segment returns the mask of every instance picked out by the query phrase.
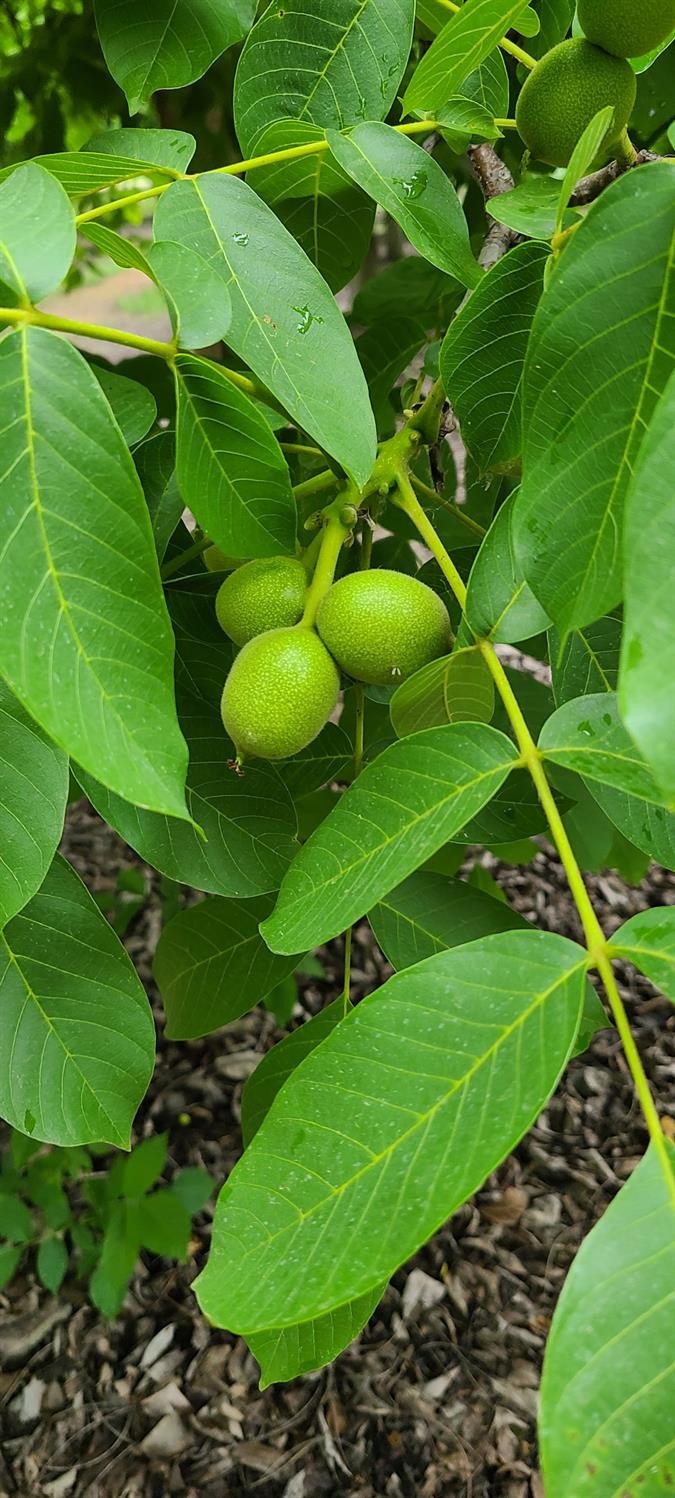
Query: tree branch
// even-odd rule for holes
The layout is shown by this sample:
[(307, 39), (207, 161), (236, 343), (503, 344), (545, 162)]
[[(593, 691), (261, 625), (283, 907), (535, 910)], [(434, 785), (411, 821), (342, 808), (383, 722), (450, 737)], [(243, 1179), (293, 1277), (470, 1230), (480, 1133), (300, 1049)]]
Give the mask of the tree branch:
[[(484, 143), (468, 147), (468, 155), (472, 171), (481, 188), (486, 204), (491, 199), (513, 189), (514, 181), (510, 171), (490, 144)], [(519, 235), (507, 226), (494, 220), (489, 229), (479, 256), (479, 262), (487, 271), (518, 241)]]
[(647, 150), (641, 150), (636, 153), (635, 159), (630, 164), (623, 164), (613, 160), (597, 171), (580, 179), (570, 199), (570, 206), (582, 206), (593, 201), (623, 173), (645, 163), (661, 159), (658, 155)]

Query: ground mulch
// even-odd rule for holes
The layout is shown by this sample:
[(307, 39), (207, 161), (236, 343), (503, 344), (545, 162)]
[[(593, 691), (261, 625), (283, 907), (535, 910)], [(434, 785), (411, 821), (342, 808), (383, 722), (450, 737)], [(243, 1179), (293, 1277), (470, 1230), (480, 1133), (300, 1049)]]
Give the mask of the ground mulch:
[[(194, 1498), (329, 1498), (544, 1498), (536, 1451), (535, 1420), (542, 1354), (556, 1300), (575, 1250), (644, 1152), (646, 1136), (615, 1034), (607, 1029), (584, 1056), (572, 1062), (556, 1095), (519, 1148), (417, 1257), (398, 1272), (362, 1338), (332, 1368), (259, 1393), (257, 1366), (241, 1340), (208, 1327), (189, 1288), (208, 1247), (210, 1208), (197, 1218), (190, 1264), (177, 1267), (145, 1254), (118, 1320), (106, 1323), (91, 1307), (81, 1286), (68, 1279), (56, 1301), (24, 1272), (0, 1296), (0, 1497), (157, 1498), (178, 1494)], [(216, 1036), (179, 1046), (162, 1040), (160, 1007), (157, 1072), (138, 1116), (138, 1136), (168, 1128), (171, 1141), (170, 1168), (200, 1163), (221, 1181), (240, 1153), (239, 1102), (243, 1081), (278, 1034), (272, 1017), (261, 1009)], [(528, 867), (500, 868), (488, 855), (476, 853), (504, 885), (514, 906), (549, 930), (577, 937), (577, 921), (558, 862), (545, 850)], [(664, 1107), (675, 1054), (674, 1012), (635, 971), (625, 969), (622, 988), (653, 1088)], [(82, 804), (70, 811), (64, 849), (93, 891), (112, 886), (119, 870), (139, 860)], [(596, 906), (608, 932), (642, 907), (675, 902), (675, 877), (654, 868), (637, 890), (610, 875), (590, 880)], [(150, 896), (127, 933), (127, 946), (152, 995), (150, 963), (161, 924), (158, 876), (147, 870)], [(365, 993), (390, 972), (365, 924), (355, 934), (355, 980)], [(306, 980), (298, 1013), (310, 1015), (335, 995), (342, 956), (338, 941), (323, 953), (327, 980)]]

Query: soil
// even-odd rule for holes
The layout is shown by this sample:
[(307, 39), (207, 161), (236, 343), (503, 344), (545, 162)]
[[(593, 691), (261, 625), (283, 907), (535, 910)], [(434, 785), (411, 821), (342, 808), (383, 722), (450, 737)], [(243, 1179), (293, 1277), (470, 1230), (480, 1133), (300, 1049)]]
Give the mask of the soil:
[[(536, 1451), (535, 1420), (542, 1355), (555, 1302), (576, 1248), (645, 1151), (645, 1132), (615, 1034), (609, 1029), (598, 1034), (589, 1052), (572, 1062), (557, 1093), (521, 1146), (415, 1259), (400, 1269), (362, 1337), (332, 1368), (259, 1393), (257, 1366), (241, 1340), (208, 1327), (189, 1287), (208, 1250), (210, 1207), (196, 1219), (190, 1262), (179, 1267), (145, 1254), (118, 1320), (106, 1323), (92, 1308), (82, 1287), (69, 1279), (55, 1301), (23, 1270), (0, 1298), (0, 1395), (3, 1444), (0, 1459), (0, 1497), (164, 1498), (175, 1493), (193, 1498), (329, 1498), (544, 1498)], [(137, 1118), (137, 1137), (168, 1128), (171, 1142), (170, 1168), (200, 1163), (220, 1182), (240, 1153), (239, 1100), (243, 1081), (278, 1034), (273, 1018), (261, 1009), (208, 1039), (179, 1045), (164, 1042), (158, 1005), (158, 1058), (154, 1080)], [(549, 930), (579, 936), (561, 869), (544, 849), (526, 868), (499, 867), (487, 854), (479, 854), (517, 908)], [(675, 1016), (645, 980), (627, 968), (621, 985), (653, 1088), (663, 1103), (675, 1055)], [(70, 810), (63, 849), (93, 891), (113, 888), (120, 869), (139, 866), (134, 854), (82, 803)], [(593, 897), (608, 932), (641, 907), (675, 902), (675, 877), (654, 868), (637, 890), (610, 875), (591, 880)], [(160, 878), (146, 869), (149, 896), (124, 938), (154, 1001), (150, 961), (161, 925)], [(341, 952), (338, 941), (321, 953), (327, 979), (305, 979), (294, 1023), (330, 1001), (340, 980)], [(355, 932), (354, 978), (364, 993), (390, 972), (365, 924)]]

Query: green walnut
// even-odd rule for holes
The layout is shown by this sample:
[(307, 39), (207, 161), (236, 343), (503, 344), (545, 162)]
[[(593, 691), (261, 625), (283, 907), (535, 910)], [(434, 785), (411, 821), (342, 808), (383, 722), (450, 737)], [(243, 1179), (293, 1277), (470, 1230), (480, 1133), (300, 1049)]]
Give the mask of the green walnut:
[(603, 145), (611, 145), (623, 132), (632, 112), (636, 93), (636, 76), (627, 61), (610, 55), (582, 38), (563, 41), (543, 57), (529, 75), (520, 94), (516, 109), (517, 129), (534, 157), (551, 165), (566, 166), (581, 134), (598, 111), (609, 105), (613, 106), (613, 115)]
[(392, 685), (408, 677), (430, 661), (446, 653), (452, 644), (450, 622), (444, 603), (429, 587), (406, 574), (379, 569), (348, 574), (333, 585), (320, 604), (317, 616), (317, 629), (325, 645), (343, 670), (354, 679), (370, 684)]
[(316, 633), (310, 628), (297, 626), (271, 630), (250, 640), (238, 654), (226, 679), (221, 702), (221, 713), (225, 730), (234, 743), (239, 761), (251, 757), (273, 760), (285, 759), (299, 752), (319, 734), (337, 704), (340, 682), (336, 665)]
[(675, 0), (623, 0), (578, 0), (578, 20), (587, 39), (618, 58), (639, 57), (655, 48), (668, 38), (675, 27)]
[(203, 551), (203, 560), (208, 570), (213, 572), (230, 571), (240, 567), (245, 559), (233, 557), (225, 553), (213, 543)]
[(280, 556), (250, 561), (238, 568), (221, 585), (216, 598), (216, 611), (218, 620), (223, 630), (240, 647), (267, 630), (296, 624), (302, 616), (307, 585), (307, 576), (302, 564), (298, 559)]

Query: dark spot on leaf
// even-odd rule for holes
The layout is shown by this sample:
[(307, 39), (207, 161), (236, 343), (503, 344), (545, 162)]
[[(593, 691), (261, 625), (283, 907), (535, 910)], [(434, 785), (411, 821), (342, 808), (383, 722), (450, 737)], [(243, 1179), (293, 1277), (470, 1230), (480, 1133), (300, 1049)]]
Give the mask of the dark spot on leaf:
[(590, 1477), (594, 1477), (597, 1473), (597, 1468), (594, 1464), (590, 1462), (586, 1464), (586, 1471)]

